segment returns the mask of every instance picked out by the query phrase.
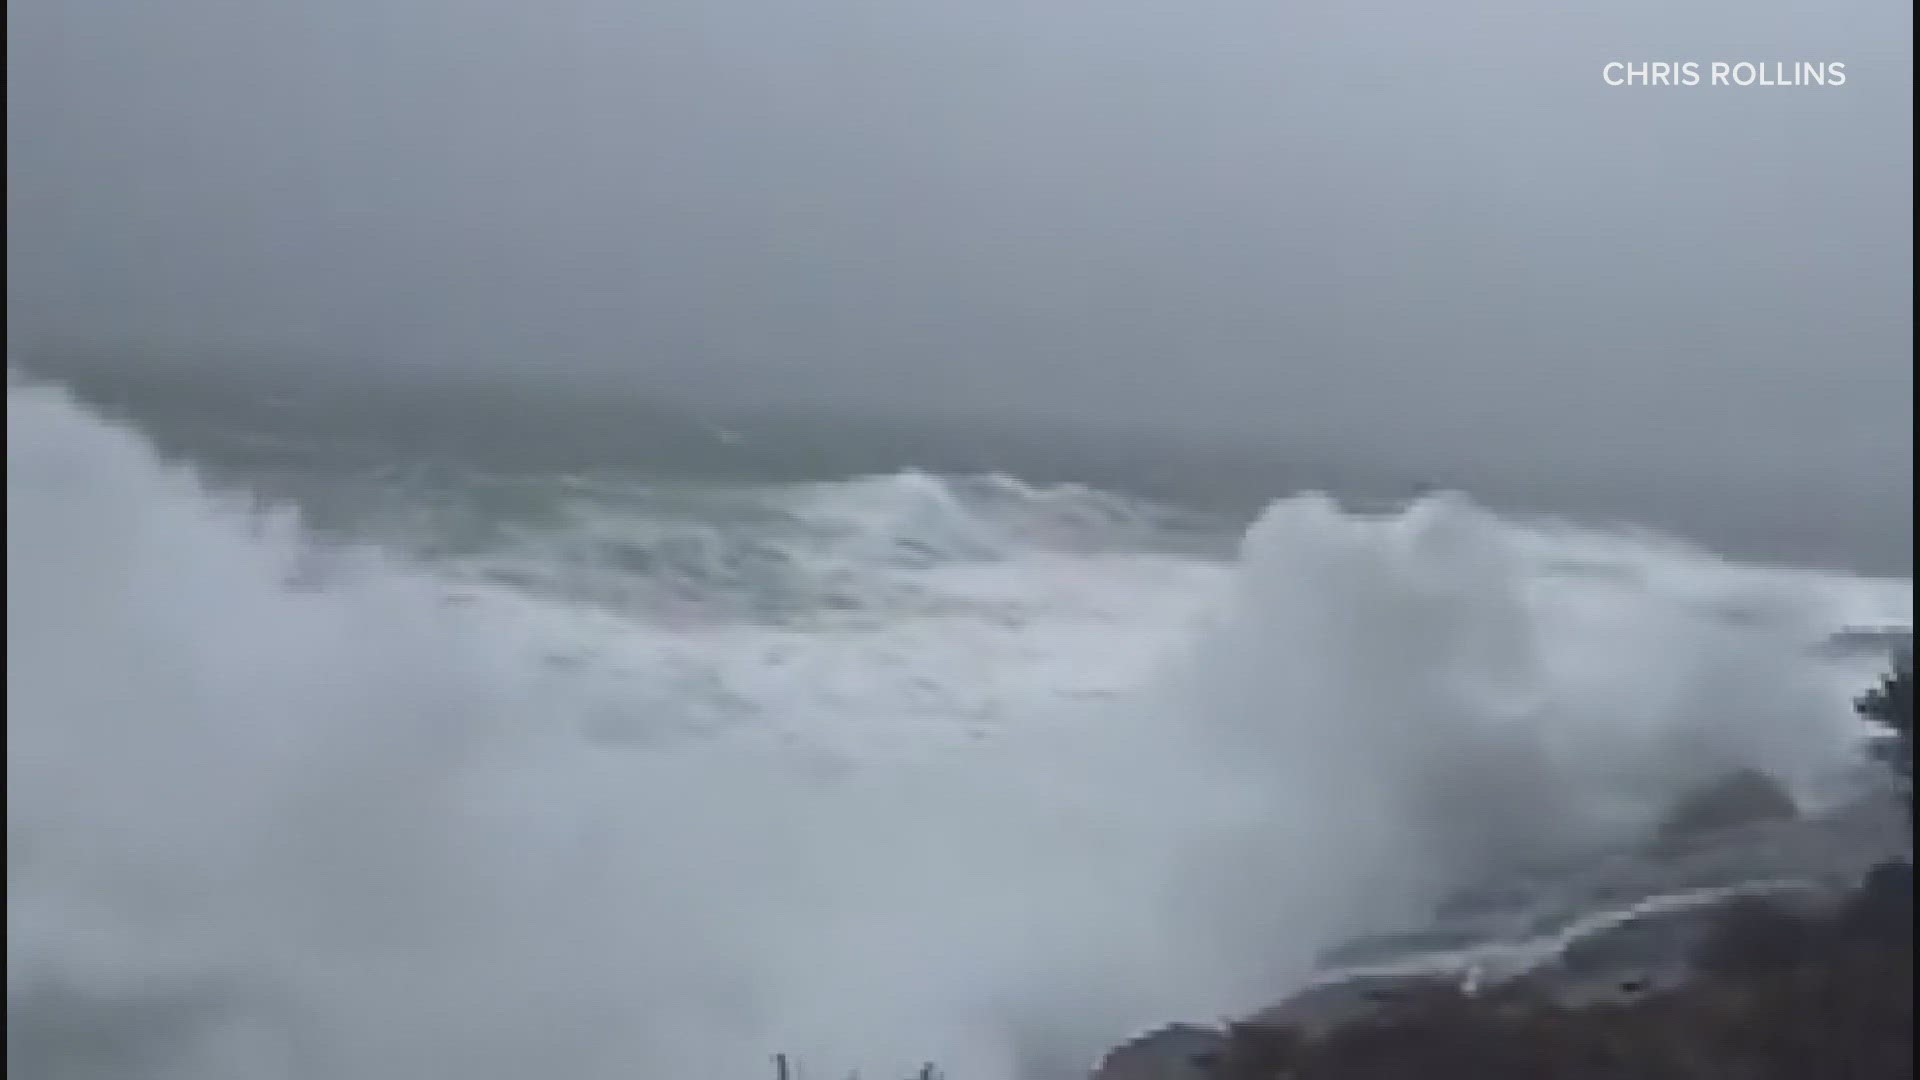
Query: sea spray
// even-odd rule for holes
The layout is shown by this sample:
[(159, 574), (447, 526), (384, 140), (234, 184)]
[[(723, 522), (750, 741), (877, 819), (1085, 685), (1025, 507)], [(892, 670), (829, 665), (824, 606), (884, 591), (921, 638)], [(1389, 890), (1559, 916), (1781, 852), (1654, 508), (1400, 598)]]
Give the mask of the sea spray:
[[(907, 1074), (931, 1057), (956, 1078), (1001, 1080), (1078, 1059), (1145, 1023), (1252, 1009), (1307, 977), (1311, 955), (1345, 935), (1412, 920), (1444, 888), (1514, 856), (1573, 852), (1638, 828), (1667, 796), (1721, 767), (1754, 766), (1806, 791), (1855, 752), (1849, 674), (1814, 662), (1806, 647), (1836, 627), (1828, 579), (1732, 570), (1698, 555), (1712, 603), (1646, 575), (1549, 572), (1537, 548), (1551, 540), (1447, 495), (1386, 515), (1350, 515), (1324, 497), (1278, 502), (1247, 535), (1239, 565), (1208, 571), (1215, 614), (1111, 683), (1134, 691), (1063, 712), (1060, 701), (1008, 702), (1013, 722), (938, 754), (823, 773), (782, 743), (713, 738), (663, 750), (584, 738), (575, 713), (627, 689), (591, 667), (555, 672), (541, 646), (567, 602), (449, 576), (433, 564), (372, 553), (315, 589), (288, 588), (313, 541), (294, 520), (237, 506), (50, 389), (9, 386), (9, 1064), (40, 1075), (246, 1077), (755, 1077), (782, 1051), (821, 1073), (858, 1066)], [(723, 677), (751, 682), (804, 632), (714, 629)], [(930, 649), (986, 632), (943, 607), (916, 613), (904, 639)], [(600, 620), (609, 650), (663, 648), (659, 627)], [(1068, 564), (969, 549), (1005, 573), (1073, 574)], [(1636, 546), (1631, 557), (1670, 569), (1668, 556)]]

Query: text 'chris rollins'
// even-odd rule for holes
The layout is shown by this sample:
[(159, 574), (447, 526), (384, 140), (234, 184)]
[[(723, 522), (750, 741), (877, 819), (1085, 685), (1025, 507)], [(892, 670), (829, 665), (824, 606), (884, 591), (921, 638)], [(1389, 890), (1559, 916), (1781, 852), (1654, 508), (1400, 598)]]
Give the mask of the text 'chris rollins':
[[(1711, 86), (1761, 87), (1842, 86), (1846, 83), (1845, 62), (1738, 62), (1714, 61), (1705, 65), (1705, 83)], [(1610, 86), (1697, 86), (1703, 83), (1702, 63), (1696, 61), (1674, 62), (1613, 62), (1603, 65), (1602, 78)]]

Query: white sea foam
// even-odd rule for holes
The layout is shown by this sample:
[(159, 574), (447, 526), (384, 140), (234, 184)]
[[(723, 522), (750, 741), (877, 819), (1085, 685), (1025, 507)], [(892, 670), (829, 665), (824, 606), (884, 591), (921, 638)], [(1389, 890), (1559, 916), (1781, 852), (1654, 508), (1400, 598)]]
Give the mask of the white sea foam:
[[(1306, 977), (1314, 953), (1346, 935), (1403, 922), (1444, 889), (1519, 854), (1565, 853), (1636, 828), (1672, 794), (1726, 766), (1761, 767), (1811, 799), (1854, 754), (1860, 730), (1847, 705), (1864, 672), (1814, 660), (1807, 647), (1841, 625), (1910, 613), (1909, 584), (1749, 569), (1641, 539), (1510, 524), (1447, 495), (1392, 516), (1356, 517), (1317, 497), (1277, 503), (1248, 535), (1237, 567), (1172, 557), (1064, 552), (986, 528), (932, 476), (793, 491), (790, 513), (848, 522), (878, 543), (873, 570), (911, 588), (861, 594), (862, 619), (785, 623), (591, 607), (466, 574), (368, 557), (304, 590), (289, 589), (310, 551), (294, 523), (229, 507), (54, 391), (8, 388), (9, 1063), (50, 1076), (753, 1078), (775, 1050), (798, 1054), (820, 1076), (858, 1064), (874, 1076), (936, 1058), (959, 1080), (998, 1080), (1073, 1061), (1145, 1023), (1252, 1008)], [(924, 559), (899, 560), (897, 534), (930, 529)]]

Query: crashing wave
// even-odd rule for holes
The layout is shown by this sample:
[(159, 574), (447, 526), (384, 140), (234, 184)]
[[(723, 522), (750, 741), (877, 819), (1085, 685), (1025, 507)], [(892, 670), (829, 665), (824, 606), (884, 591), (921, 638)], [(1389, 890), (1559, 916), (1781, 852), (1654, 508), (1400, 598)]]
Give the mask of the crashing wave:
[[(252, 515), (50, 389), (9, 386), (9, 834), (10, 976), (26, 992), (9, 1002), (12, 1041), (45, 1047), (81, 998), (103, 1023), (161, 1024), (154, 1040), (197, 1077), (761, 1075), (775, 1049), (818, 1065), (910, 1070), (931, 1057), (957, 1076), (1010, 1080), (1035, 1060), (1082, 1060), (1117, 1035), (1174, 1016), (1241, 1014), (1309, 978), (1317, 951), (1358, 934), (1397, 928), (1515, 859), (1571, 858), (1643, 832), (1678, 794), (1728, 769), (1758, 769), (1810, 804), (1858, 757), (1857, 672), (1805, 655), (1867, 584), (1691, 562), (1673, 566), (1620, 540), (1581, 541), (1648, 570), (1636, 584), (1542, 565), (1547, 536), (1445, 494), (1391, 514), (1353, 514), (1319, 496), (1277, 502), (1247, 534), (1237, 561), (1146, 578), (1135, 563), (998, 557), (985, 566), (902, 564), (886, 541), (841, 566), (932, 588), (1056, 591), (1087, 607), (1060, 621), (1002, 624), (955, 609), (855, 627), (702, 626), (682, 631), (587, 617), (552, 599), (446, 605), (449, 582), (431, 560), (370, 558), (300, 593), (288, 589), (311, 545), (295, 521)], [(646, 710), (676, 708), (649, 665), (671, 652), (778, 735), (755, 744), (718, 736), (660, 751), (582, 739), (580, 713), (634, 695), (611, 667), (554, 669), (545, 659), (564, 615), (570, 634), (645, 673)], [(863, 537), (925, 531), (966, 552), (980, 516), (946, 481), (928, 477), (779, 494), (787, 512), (846, 522)], [(920, 725), (972, 731), (976, 705), (1000, 718), (992, 736), (904, 765), (870, 761), (827, 775), (794, 746)], [(1110, 697), (1067, 710), (1049, 695), (1072, 667)], [(274, 1007), (237, 1015), (215, 1006), (236, 985)], [(1759, 620), (1716, 617), (1722, 603), (1765, 613)], [(870, 673), (886, 666), (910, 673), (876, 689)]]

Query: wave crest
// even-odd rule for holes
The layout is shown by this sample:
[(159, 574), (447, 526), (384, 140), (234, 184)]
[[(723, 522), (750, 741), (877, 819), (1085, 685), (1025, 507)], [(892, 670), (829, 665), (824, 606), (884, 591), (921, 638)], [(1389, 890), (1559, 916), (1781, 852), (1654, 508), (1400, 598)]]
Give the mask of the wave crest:
[[(1349, 515), (1325, 497), (1291, 498), (1267, 510), (1217, 584), (1228, 599), (1169, 672), (1121, 671), (1141, 693), (1067, 721), (1039, 715), (985, 743), (920, 764), (824, 776), (780, 749), (717, 741), (671, 753), (609, 750), (565, 721), (591, 677), (528, 664), (528, 626), (444, 604), (446, 584), (424, 568), (373, 560), (311, 592), (287, 590), (307, 548), (296, 527), (223, 505), (125, 431), (102, 424), (53, 391), (9, 386), (9, 1041), (54, 1056), (77, 1021), (124, 1051), (92, 1075), (297, 1076), (759, 1076), (771, 1050), (889, 1070), (936, 1057), (955, 1074), (1009, 1080), (1051, 1062), (1084, 1063), (1102, 1043), (1148, 1022), (1256, 1008), (1307, 977), (1316, 953), (1349, 935), (1412, 921), (1448, 887), (1518, 856), (1567, 853), (1629, 833), (1696, 777), (1730, 766), (1763, 769), (1810, 797), (1855, 751), (1851, 670), (1811, 660), (1805, 646), (1834, 628), (1834, 598), (1819, 580), (1732, 574), (1705, 591), (1712, 599), (1766, 593), (1763, 619), (1722, 619), (1695, 592), (1542, 569), (1533, 533), (1448, 494), (1391, 515)], [(933, 532), (971, 545), (975, 513), (945, 480), (924, 477), (794, 494), (800, 505), (840, 504), (861, 529)], [(762, 638), (710, 638), (708, 648), (745, 641), (715, 676), (750, 679), (775, 661)], [(1017, 502), (1034, 500), (1010, 481), (983, 481)]]

